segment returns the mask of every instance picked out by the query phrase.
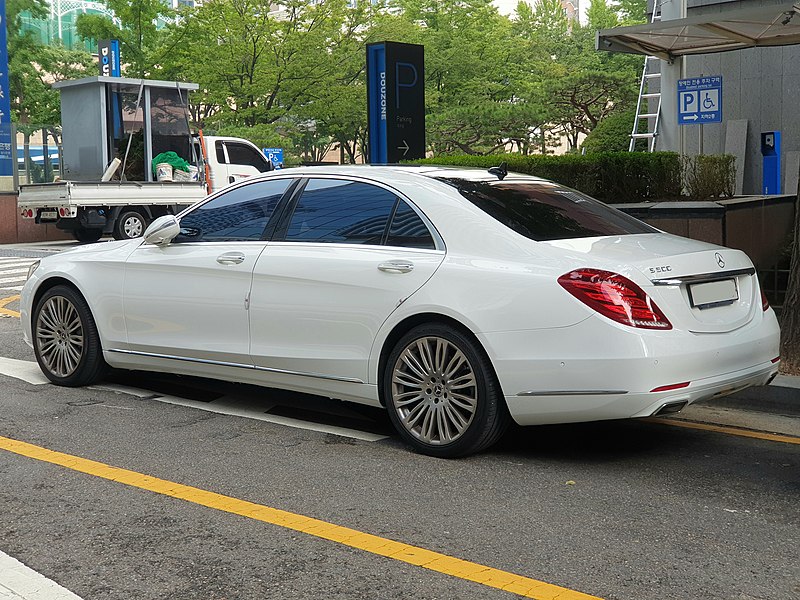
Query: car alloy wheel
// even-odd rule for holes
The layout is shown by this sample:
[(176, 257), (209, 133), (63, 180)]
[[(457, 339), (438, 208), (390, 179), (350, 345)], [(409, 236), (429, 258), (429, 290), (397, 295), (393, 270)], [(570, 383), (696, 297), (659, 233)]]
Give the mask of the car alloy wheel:
[(416, 327), (405, 335), (397, 344), (388, 359), (384, 379), (384, 395), (391, 420), (405, 441), (421, 452), (440, 457), (455, 457), (476, 452), (496, 442), (504, 431), (508, 423), (508, 413), (488, 359), (472, 340), (462, 333), (445, 325), (433, 324)]
[(477, 404), (477, 390), (474, 370), (462, 352), (447, 340), (439, 337), (425, 337), (416, 340), (402, 351), (396, 362), (392, 379), (392, 402), (406, 430), (426, 444), (438, 445), (453, 442), (463, 435), (474, 418)]
[(36, 335), (41, 357), (48, 370), (58, 377), (67, 377), (75, 372), (80, 362), (83, 352), (84, 339), (82, 323), (75, 307), (65, 297), (53, 296), (46, 301), (39, 312), (36, 324)]
[(105, 366), (95, 323), (83, 297), (75, 290), (66, 286), (56, 286), (46, 292), (38, 302), (34, 311), (32, 326), (35, 356), (46, 377), (55, 383), (67, 386), (76, 386), (87, 385), (99, 379)]

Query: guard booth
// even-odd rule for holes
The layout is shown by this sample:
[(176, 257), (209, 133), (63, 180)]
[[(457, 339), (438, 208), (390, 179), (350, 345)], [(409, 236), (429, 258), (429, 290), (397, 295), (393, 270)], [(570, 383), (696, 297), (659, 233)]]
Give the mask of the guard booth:
[(188, 115), (188, 93), (199, 88), (198, 84), (101, 76), (95, 76), (76, 80), (53, 83), (53, 87), (60, 91), (63, 143), (63, 170), (65, 178), (74, 181), (99, 181), (108, 165), (117, 157), (121, 162), (120, 175), (129, 181), (155, 181), (151, 166), (152, 158), (163, 152), (173, 151), (190, 163), (196, 163), (191, 142)]

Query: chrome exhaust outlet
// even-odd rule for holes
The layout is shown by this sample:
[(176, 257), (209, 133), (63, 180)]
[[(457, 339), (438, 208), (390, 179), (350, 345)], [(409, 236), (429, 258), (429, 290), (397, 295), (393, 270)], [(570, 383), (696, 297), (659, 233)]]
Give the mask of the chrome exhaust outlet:
[(659, 408), (652, 416), (659, 416), (669, 414), (674, 414), (680, 412), (688, 403), (687, 399), (686, 400), (678, 401), (670, 402), (666, 403)]

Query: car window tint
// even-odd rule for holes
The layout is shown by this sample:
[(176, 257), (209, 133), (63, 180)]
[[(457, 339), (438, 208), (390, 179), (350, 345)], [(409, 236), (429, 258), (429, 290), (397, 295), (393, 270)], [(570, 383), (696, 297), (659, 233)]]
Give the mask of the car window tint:
[(221, 141), (215, 141), (215, 148), (217, 160), (218, 164), (226, 164), (226, 162), (223, 145)]
[(428, 249), (435, 249), (436, 245), (432, 236), (426, 225), (416, 212), (406, 202), (400, 201), (397, 208), (390, 227), (386, 245)]
[(441, 178), (444, 182), (456, 187), (463, 197), (514, 231), (530, 239), (538, 241), (631, 234), (653, 233), (658, 231), (642, 222), (577, 191), (548, 182), (512, 181), (484, 182), (459, 179)]
[(265, 172), (270, 170), (269, 164), (263, 154), (251, 147), (244, 144), (231, 142), (226, 142), (230, 164), (253, 166), (261, 172)]
[(394, 194), (380, 187), (359, 182), (329, 179), (310, 179), (298, 201), (290, 222), (286, 236), (286, 241), (300, 241), (334, 243), (367, 244), (381, 244), (396, 198)]
[(201, 241), (256, 241), (261, 239), (263, 232), (279, 201), (291, 183), (289, 179), (258, 182), (233, 189), (200, 206), (182, 217), (180, 221), (181, 234), (174, 240), (178, 242)]

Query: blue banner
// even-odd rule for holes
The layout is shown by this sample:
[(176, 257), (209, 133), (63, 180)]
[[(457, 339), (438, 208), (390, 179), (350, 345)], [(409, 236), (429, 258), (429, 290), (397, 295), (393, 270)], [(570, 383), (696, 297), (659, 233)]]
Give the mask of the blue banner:
[(387, 163), (387, 105), (388, 101), (387, 88), (386, 57), (385, 43), (367, 45), (368, 112), (369, 142), (369, 162), (375, 164)]
[(6, 16), (6, 0), (0, 0), (0, 14), (2, 18), (0, 25), (0, 176), (13, 176), (14, 157), (12, 150), (12, 132), (8, 64), (7, 30), (5, 22)]
[(98, 40), (98, 52), (100, 75), (104, 76), (121, 77), (121, 65), (119, 44), (119, 40)]

